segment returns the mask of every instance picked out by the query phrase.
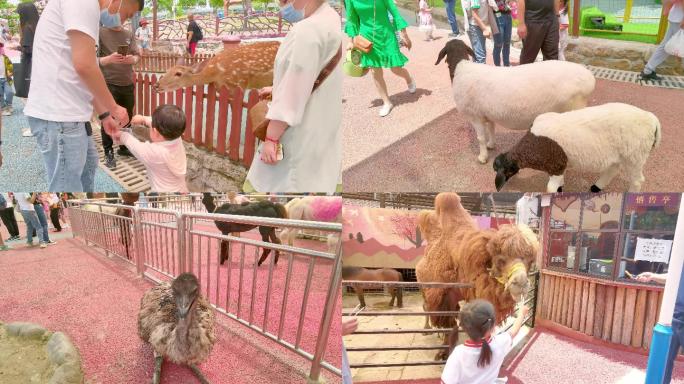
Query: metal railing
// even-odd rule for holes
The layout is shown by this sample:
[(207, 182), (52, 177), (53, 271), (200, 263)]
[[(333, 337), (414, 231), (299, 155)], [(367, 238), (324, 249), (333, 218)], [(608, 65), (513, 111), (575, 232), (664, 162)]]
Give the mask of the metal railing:
[[(94, 245), (135, 265), (138, 273), (155, 282), (172, 279), (180, 273), (191, 272), (198, 277), (201, 291), (216, 311), (311, 361), (309, 381), (319, 381), (322, 368), (340, 377), (340, 369), (324, 359), (331, 323), (340, 315), (333, 312), (340, 292), (341, 245), (342, 224), (217, 214), (134, 206), (116, 205), (90, 201), (72, 201), (69, 205), (74, 237), (82, 237), (87, 244)], [(321, 250), (285, 245), (217, 232), (215, 223), (224, 223), (270, 229), (285, 228), (324, 231), (338, 237), (335, 249)], [(187, 196), (159, 196), (155, 201), (156, 205), (171, 204), (183, 208), (184, 201), (192, 201), (193, 195)], [(266, 258), (267, 268), (257, 266), (258, 255), (267, 251), (271, 254)], [(285, 262), (285, 268), (277, 267), (274, 253), (280, 253)], [(123, 251), (121, 238), (128, 235), (128, 253)], [(131, 217), (118, 217), (113, 211), (130, 212)], [(226, 259), (222, 260), (222, 249), (226, 251)]]
[[(468, 289), (473, 288), (472, 284), (466, 283), (418, 282), (356, 281), (344, 280), (341, 285), (351, 287), (358, 285), (365, 287), (381, 287), (386, 288), (395, 287), (442, 288), (455, 288)], [(459, 311), (365, 311), (357, 312), (349, 310), (343, 310), (342, 316), (458, 316)], [(413, 350), (448, 350), (450, 345), (438, 344), (430, 345), (407, 345), (346, 347), (347, 352), (389, 352)], [(443, 334), (452, 332), (453, 328), (409, 329), (398, 328), (394, 329), (383, 329), (357, 330), (351, 335), (375, 335), (412, 334)], [(534, 327), (539, 276), (539, 271), (527, 273), (531, 281), (531, 288), (523, 304), (531, 305), (530, 312), (523, 322), (530, 327)], [(350, 364), (350, 368), (368, 368), (443, 365), (446, 361), (409, 361), (397, 363), (362, 363)], [(514, 321), (508, 321), (498, 332), (507, 332), (513, 325)]]

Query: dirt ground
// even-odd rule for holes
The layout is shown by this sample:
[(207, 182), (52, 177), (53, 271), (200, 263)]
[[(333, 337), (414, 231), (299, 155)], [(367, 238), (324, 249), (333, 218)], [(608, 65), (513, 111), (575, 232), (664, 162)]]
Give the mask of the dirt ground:
[(19, 384), (46, 383), (52, 376), (54, 372), (54, 367), (50, 362), (47, 355), (46, 346), (46, 340), (37, 340), (15, 337), (11, 337), (6, 334), (5, 328), (0, 326), (0, 383), (7, 384)]

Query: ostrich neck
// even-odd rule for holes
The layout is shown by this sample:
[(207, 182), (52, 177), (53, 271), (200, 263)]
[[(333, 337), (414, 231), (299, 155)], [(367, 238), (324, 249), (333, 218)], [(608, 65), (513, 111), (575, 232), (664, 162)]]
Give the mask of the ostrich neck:
[(184, 319), (178, 319), (176, 330), (176, 337), (182, 341), (187, 341), (190, 325), (192, 324), (194, 317), (194, 308), (191, 308), (187, 315)]

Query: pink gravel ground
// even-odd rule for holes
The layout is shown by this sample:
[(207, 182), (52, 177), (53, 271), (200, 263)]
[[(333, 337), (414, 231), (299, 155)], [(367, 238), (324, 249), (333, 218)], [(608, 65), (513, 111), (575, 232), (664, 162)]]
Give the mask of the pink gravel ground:
[[(524, 133), (497, 127), (496, 140), (497, 148), (490, 152), (489, 163), (482, 165), (477, 162), (478, 145), (473, 129), (454, 108), (446, 64), (434, 65), (438, 53), (446, 42), (445, 31), (439, 30), (437, 41), (423, 42), (416, 28), (408, 28), (414, 44), (412, 51), (406, 53), (410, 60), (406, 67), (416, 80), (418, 91), (412, 95), (407, 92), (404, 81), (386, 71), (385, 77), (395, 108), (389, 116), (382, 118), (377, 115), (381, 102), (377, 95), (371, 75), (361, 78), (344, 78), (344, 116), (343, 125), (344, 145), (343, 182), (345, 191), (379, 191), (424, 192), (444, 190), (477, 191), (495, 191), (492, 158), (514, 145)], [(672, 191), (684, 189), (684, 156), (681, 149), (684, 145), (684, 137), (680, 131), (684, 124), (678, 111), (684, 109), (684, 91), (643, 86), (637, 84), (598, 80), (590, 105), (617, 102), (628, 103), (650, 111), (658, 116), (662, 124), (663, 138), (660, 146), (653, 151), (644, 169), (646, 180), (642, 186), (643, 191)], [(537, 191), (546, 189), (547, 176), (539, 171), (524, 170), (508, 182), (503, 191)], [(582, 175), (569, 171), (566, 178), (566, 191), (588, 191), (597, 175)], [(606, 190), (626, 190), (628, 183), (621, 172)]]
[[(503, 365), (500, 375), (508, 377), (508, 384), (553, 384), (562, 383), (585, 384), (643, 384), (647, 360), (647, 356), (643, 355), (580, 342), (547, 330), (540, 330), (534, 332), (525, 347), (512, 359)], [(684, 384), (684, 362), (677, 361), (672, 381), (673, 384)], [(440, 379), (427, 379), (423, 380), (397, 381), (392, 383), (431, 384), (440, 384)]]
[[(45, 250), (24, 248), (22, 244), (13, 243), (16, 250), (0, 253), (0, 271), (6, 277), (0, 290), (0, 321), (29, 321), (39, 323), (51, 329), (65, 331), (80, 350), (88, 383), (141, 383), (149, 380), (153, 369), (152, 350), (137, 337), (137, 313), (140, 297), (153, 284), (136, 276), (132, 267), (117, 258), (105, 258), (99, 249), (86, 247), (81, 239), (65, 239)], [(212, 383), (300, 383), (308, 376), (309, 365), (306, 360), (223, 316), (218, 313), (217, 342), (209, 359), (200, 367)], [(316, 266), (308, 303), (301, 344), (303, 349), (312, 352), (318, 332), (326, 291), (325, 263), (319, 262)], [(282, 339), (294, 342), (307, 263), (295, 256)], [(274, 270), (271, 303), (268, 318), (269, 331), (277, 329), (287, 255), (282, 255), (279, 264)], [(340, 315), (333, 319), (325, 359), (337, 367), (341, 365), (341, 338)], [(258, 270), (254, 314), (258, 326), (262, 325), (268, 267), (263, 266)], [(163, 367), (162, 382), (185, 383), (196, 382), (189, 370), (166, 362)], [(244, 290), (251, 290), (251, 268), (245, 270), (241, 317), (247, 318), (251, 296)], [(235, 311), (239, 280), (234, 271), (231, 283), (231, 311)], [(340, 382), (339, 378), (322, 371), (329, 382)], [(212, 282), (211, 300), (215, 302), (215, 286)], [(252, 265), (250, 255), (245, 262), (245, 267)], [(246, 233), (242, 235), (257, 238), (258, 234)], [(225, 265), (221, 287), (225, 287)], [(225, 293), (218, 296), (225, 304)], [(2, 236), (6, 239), (7, 233), (2, 227)], [(214, 246), (211, 254), (219, 254)]]

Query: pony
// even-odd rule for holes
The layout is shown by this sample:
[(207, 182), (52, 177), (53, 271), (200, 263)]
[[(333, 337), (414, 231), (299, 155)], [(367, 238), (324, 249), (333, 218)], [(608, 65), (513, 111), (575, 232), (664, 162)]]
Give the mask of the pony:
[[(227, 203), (217, 207), (214, 198), (211, 193), (204, 193), (202, 200), (207, 212), (231, 215), (235, 215), (286, 219), (288, 217), (286, 208), (281, 204), (269, 201), (247, 202), (240, 204), (233, 204)], [(260, 233), (263, 241), (281, 245), (280, 239), (276, 236), (275, 227), (269, 226), (262, 226), (247, 224), (243, 224), (221, 221), (215, 221), (216, 227), (225, 235), (237, 232), (245, 232), (258, 227)], [(225, 240), (221, 240), (220, 255), (220, 264), (222, 265), (228, 257), (228, 248), (229, 242)], [(257, 265), (260, 266), (266, 259), (272, 250), (268, 248), (263, 248), (262, 254)], [(274, 263), (276, 266), (279, 258), (279, 251), (276, 250)]]
[[(403, 280), (402, 274), (396, 270), (388, 268), (374, 269), (370, 269), (359, 267), (353, 267), (342, 267), (342, 280), (379, 281), (395, 281), (399, 282)], [(393, 307), (396, 299), (397, 307), (402, 309), (403, 305), (402, 287), (390, 287), (385, 290), (390, 293), (391, 297), (389, 304), (390, 307)], [(357, 294), (361, 307), (365, 307), (366, 305), (363, 293), (364, 293), (364, 289), (369, 289), (374, 286), (368, 285), (355, 285), (353, 288)]]

